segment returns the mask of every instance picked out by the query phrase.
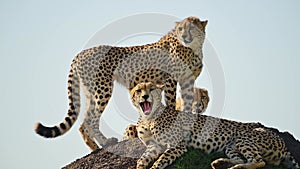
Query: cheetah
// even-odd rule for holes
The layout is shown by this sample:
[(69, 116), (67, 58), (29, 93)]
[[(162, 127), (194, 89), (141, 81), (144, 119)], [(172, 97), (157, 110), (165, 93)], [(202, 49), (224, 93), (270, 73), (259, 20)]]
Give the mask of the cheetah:
[(87, 99), (87, 108), (83, 122), (79, 129), (86, 144), (92, 151), (98, 148), (98, 144), (103, 147), (114, 144), (118, 141), (116, 138), (106, 138), (99, 128), (100, 122), (100, 118), (111, 97), (113, 89), (113, 82), (116, 81), (130, 90), (139, 83), (144, 82), (163, 83), (164, 87), (166, 102), (168, 106), (175, 108), (176, 91), (177, 81), (182, 89), (182, 94), (184, 110), (188, 111), (191, 109), (193, 88), (194, 82), (201, 72), (203, 67), (202, 58), (203, 58), (202, 49), (206, 34), (205, 30), (208, 20), (202, 21), (195, 17), (188, 17), (181, 21), (176, 23), (176, 27), (155, 43), (139, 46), (125, 47), (107, 46), (103, 45), (84, 50), (77, 55), (72, 62), (68, 78), (68, 87), (69, 109), (64, 121), (57, 125), (52, 127), (45, 126), (40, 123), (36, 124), (35, 129), (36, 133), (44, 137), (49, 138), (60, 136), (67, 132), (72, 126), (78, 117), (80, 109), (80, 85), (82, 85)]
[(293, 168), (299, 168), (299, 166), (287, 150), (284, 142), (281, 138), (271, 131), (261, 127), (261, 123), (244, 123), (193, 113), (179, 111), (171, 108), (161, 103), (163, 86), (149, 82), (139, 84), (130, 91), (131, 100), (134, 106), (138, 109), (140, 116), (136, 129), (138, 137), (146, 146), (146, 150), (137, 162), (137, 169), (143, 169), (147, 167), (152, 160), (156, 160), (150, 169), (163, 168), (169, 165), (177, 158), (186, 152), (188, 147), (200, 149), (207, 153), (225, 151), (227, 158), (221, 158), (216, 160), (211, 163), (211, 167), (215, 169), (225, 164), (229, 164), (231, 169), (245, 168), (252, 169), (263, 167), (268, 163), (270, 164), (279, 165), (283, 160)]
[[(202, 88), (196, 88), (195, 86), (194, 91), (194, 100), (192, 105), (192, 109), (194, 113), (199, 113), (199, 114), (203, 113), (207, 109), (210, 98), (209, 97), (208, 92), (206, 89)], [(136, 138), (138, 137), (137, 132), (136, 125), (132, 124), (130, 124), (125, 130), (122, 140), (126, 140)], [(182, 98), (178, 98), (176, 101), (176, 110), (182, 110)]]
[[(208, 91), (206, 89), (197, 87), (194, 87), (194, 91), (192, 107), (192, 112), (201, 114), (204, 113), (208, 106), (209, 101), (210, 99), (208, 93)], [(176, 101), (176, 110), (181, 110), (181, 111), (185, 110), (182, 108), (185, 107), (181, 104), (183, 104), (183, 102), (182, 98), (178, 98)]]

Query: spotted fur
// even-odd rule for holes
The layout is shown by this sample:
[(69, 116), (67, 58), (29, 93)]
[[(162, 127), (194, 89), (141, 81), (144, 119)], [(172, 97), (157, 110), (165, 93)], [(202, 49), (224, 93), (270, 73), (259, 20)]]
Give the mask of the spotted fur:
[[(299, 168), (299, 165), (293, 159), (288, 152), (284, 142), (280, 137), (268, 129), (262, 128), (260, 123), (244, 123), (203, 115), (198, 113), (194, 114), (190, 112), (182, 112), (163, 105), (161, 102), (161, 97), (162, 88), (151, 83), (141, 83), (131, 90), (131, 99), (133, 104), (139, 111), (140, 117), (136, 128), (138, 137), (147, 146), (146, 150), (137, 162), (137, 169), (145, 169), (153, 159), (155, 162), (150, 169), (164, 168), (172, 163), (175, 159), (179, 157), (187, 151), (187, 147), (191, 147), (203, 150), (207, 153), (225, 151), (227, 158), (221, 158), (216, 160), (211, 163), (213, 169), (220, 167), (220, 164), (226, 163), (230, 165), (230, 169), (238, 169), (242, 168), (253, 169), (264, 167), (266, 163), (278, 165), (285, 159), (289, 160), (292, 168)], [(141, 108), (141, 105), (151, 103), (151, 111)]]
[(192, 92), (195, 79), (198, 77), (202, 69), (202, 47), (205, 37), (205, 28), (208, 21), (201, 21), (195, 17), (189, 17), (177, 23), (175, 28), (158, 41), (154, 43), (141, 46), (124, 47), (106, 46), (103, 45), (85, 50), (79, 53), (72, 62), (68, 83), (69, 108), (67, 116), (63, 122), (53, 127), (46, 127), (38, 122), (34, 131), (40, 135), (48, 138), (60, 136), (70, 129), (78, 117), (80, 106), (80, 84), (85, 90), (88, 105), (84, 120), (80, 127), (80, 131), (84, 140), (89, 147), (93, 150), (98, 148), (97, 142), (102, 146), (106, 146), (117, 142), (116, 138), (107, 139), (99, 129), (100, 118), (111, 97), (113, 88), (113, 82), (115, 80), (130, 90), (139, 83), (144, 82), (162, 83), (165, 84), (165, 96), (167, 105), (171, 107), (175, 108), (176, 91), (177, 81), (181, 87), (184, 109), (188, 111), (191, 109), (192, 99)]
[[(193, 96), (194, 100), (192, 106), (192, 112), (201, 114), (202, 113), (207, 109), (210, 98), (209, 99), (208, 91), (206, 89), (202, 88), (198, 88), (194, 87), (194, 94)], [(180, 110), (183, 111), (183, 100), (182, 98), (178, 98), (176, 101), (176, 110)]]
[[(207, 109), (210, 98), (209, 97), (208, 92), (206, 89), (202, 88), (196, 88), (195, 86), (194, 91), (194, 93), (193, 98), (194, 96), (193, 106), (192, 108), (193, 112), (201, 114), (202, 113)], [(121, 140), (124, 140), (136, 138), (138, 137), (137, 132), (136, 125), (132, 124), (130, 124), (125, 130), (124, 134), (123, 135), (123, 139)], [(176, 101), (176, 110), (182, 110), (182, 98), (178, 98)]]

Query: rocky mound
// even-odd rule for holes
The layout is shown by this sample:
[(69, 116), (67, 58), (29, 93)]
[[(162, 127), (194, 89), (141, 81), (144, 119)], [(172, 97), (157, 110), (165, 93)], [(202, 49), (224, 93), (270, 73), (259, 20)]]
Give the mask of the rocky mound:
[[(133, 139), (120, 142), (105, 149), (100, 149), (93, 152), (86, 156), (79, 159), (62, 168), (64, 169), (113, 169), (134, 169), (136, 166), (136, 162), (141, 155), (145, 150), (145, 146), (137, 139)], [(224, 156), (224, 154), (218, 153), (208, 155), (198, 150), (190, 149), (187, 153), (180, 158), (176, 160), (176, 162), (170, 166), (167, 167), (167, 169), (179, 168), (187, 168), (191, 169), (193, 168), (210, 169), (210, 162), (220, 157)], [(300, 142), (293, 137), (294, 136), (287, 132), (280, 132), (276, 129), (272, 128), (268, 128), (276, 133), (283, 138), (289, 150), (292, 154), (298, 163), (300, 164)], [(265, 169), (283, 169), (283, 166), (266, 166)]]

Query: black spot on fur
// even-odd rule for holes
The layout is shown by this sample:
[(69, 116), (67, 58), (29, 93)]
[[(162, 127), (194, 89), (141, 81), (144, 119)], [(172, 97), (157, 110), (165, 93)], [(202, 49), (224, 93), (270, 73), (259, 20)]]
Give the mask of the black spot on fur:
[(61, 123), (60, 126), (61, 129), (65, 130), (66, 129), (66, 125), (63, 123)]
[(209, 145), (206, 146), (206, 147), (208, 151), (210, 150), (211, 146)]
[(70, 126), (72, 126), (72, 122), (70, 118), (71, 117), (66, 117), (65, 120), (68, 124)]

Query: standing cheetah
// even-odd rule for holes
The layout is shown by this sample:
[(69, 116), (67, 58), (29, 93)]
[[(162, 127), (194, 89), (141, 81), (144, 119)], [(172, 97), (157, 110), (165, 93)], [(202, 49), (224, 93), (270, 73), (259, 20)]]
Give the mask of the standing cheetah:
[(243, 123), (197, 114), (179, 111), (163, 105), (161, 101), (162, 86), (152, 84), (151, 82), (139, 84), (131, 90), (130, 94), (132, 102), (139, 111), (140, 117), (136, 128), (138, 137), (146, 145), (147, 149), (137, 162), (137, 169), (143, 169), (147, 167), (152, 160), (156, 160), (150, 169), (163, 168), (169, 165), (177, 158), (187, 151), (187, 147), (191, 147), (203, 150), (207, 153), (224, 151), (228, 158), (221, 158), (216, 160), (211, 163), (212, 168), (215, 169), (225, 164), (231, 164), (231, 169), (238, 169), (242, 168), (253, 169), (264, 167), (266, 163), (278, 165), (284, 160), (291, 165), (288, 167), (299, 168), (299, 166), (291, 156), (287, 149), (283, 140), (273, 132), (267, 129), (261, 128), (259, 123)]
[(158, 41), (154, 43), (141, 46), (124, 47), (104, 46), (103, 45), (85, 50), (78, 54), (72, 62), (68, 80), (68, 86), (69, 108), (67, 116), (63, 122), (53, 127), (47, 127), (38, 122), (35, 128), (36, 133), (47, 138), (60, 136), (69, 130), (78, 117), (80, 106), (80, 83), (85, 90), (88, 105), (84, 120), (80, 127), (80, 131), (84, 140), (92, 151), (98, 148), (97, 142), (102, 146), (106, 146), (117, 142), (117, 138), (106, 138), (99, 129), (100, 118), (111, 97), (113, 88), (114, 79), (129, 90), (139, 83), (144, 82), (162, 83), (165, 84), (165, 96), (167, 105), (175, 109), (176, 89), (178, 82), (182, 90), (182, 94), (184, 110), (189, 111), (193, 100), (192, 94), (194, 82), (199, 75), (202, 69), (202, 60), (203, 56), (202, 52), (202, 48), (205, 37), (205, 28), (208, 21), (201, 21), (195, 17), (189, 17), (177, 23), (175, 28)]

